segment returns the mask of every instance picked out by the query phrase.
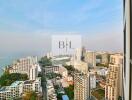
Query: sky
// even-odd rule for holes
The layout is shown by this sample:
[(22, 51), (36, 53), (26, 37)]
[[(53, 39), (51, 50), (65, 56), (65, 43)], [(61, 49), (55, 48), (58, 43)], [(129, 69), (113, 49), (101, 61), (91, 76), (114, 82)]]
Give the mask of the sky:
[(0, 57), (8, 56), (21, 55), (40, 55), (45, 54), (45, 53), (50, 51), (51, 47), (51, 40), (50, 36), (51, 36), (55, 34), (81, 34), (83, 37), (83, 44), (86, 48), (90, 50), (113, 51), (122, 51), (123, 47), (123, 22), (122, 15), (123, 17), (122, 11), (123, 7), (122, 6), (122, 0), (0, 0)]

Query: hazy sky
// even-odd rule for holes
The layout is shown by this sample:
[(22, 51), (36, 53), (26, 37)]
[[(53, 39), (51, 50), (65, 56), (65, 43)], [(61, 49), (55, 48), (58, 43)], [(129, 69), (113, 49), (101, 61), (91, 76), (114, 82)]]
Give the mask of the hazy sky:
[(118, 51), (122, 50), (123, 44), (123, 37), (122, 8), (122, 0), (1, 0), (0, 3), (0, 56), (11, 55), (19, 54), (20, 55), (39, 55), (44, 53), (50, 51), (50, 36), (53, 34), (82, 34), (83, 38), (84, 44), (87, 48), (91, 50)]

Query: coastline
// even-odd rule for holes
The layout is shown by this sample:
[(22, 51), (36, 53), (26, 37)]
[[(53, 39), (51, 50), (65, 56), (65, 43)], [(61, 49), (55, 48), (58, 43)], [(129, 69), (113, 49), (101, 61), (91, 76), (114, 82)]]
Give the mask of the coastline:
[(0, 77), (2, 75), (5, 68), (7, 66), (13, 63), (14, 60), (18, 58), (14, 57), (13, 58), (11, 57), (4, 57), (2, 58), (1, 56), (0, 63)]

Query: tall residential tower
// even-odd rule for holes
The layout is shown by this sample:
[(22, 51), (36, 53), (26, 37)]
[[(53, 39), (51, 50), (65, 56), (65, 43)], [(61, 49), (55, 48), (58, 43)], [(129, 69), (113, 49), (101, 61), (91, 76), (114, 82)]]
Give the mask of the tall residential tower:
[(105, 94), (105, 99), (108, 100), (119, 100), (117, 99), (122, 97), (122, 86), (123, 88), (122, 83), (122, 75), (123, 61), (123, 56), (119, 54), (113, 54), (115, 55), (111, 55), (110, 58), (109, 71), (106, 79)]
[(74, 100), (88, 100), (90, 97), (90, 80), (88, 68), (88, 64), (82, 61), (78, 61), (74, 62), (74, 67), (76, 70), (74, 73)]

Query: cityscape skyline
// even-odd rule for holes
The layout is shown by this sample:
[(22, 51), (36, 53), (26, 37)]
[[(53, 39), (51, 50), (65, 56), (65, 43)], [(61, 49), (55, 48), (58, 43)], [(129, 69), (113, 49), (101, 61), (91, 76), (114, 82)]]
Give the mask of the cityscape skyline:
[(131, 18), (131, 0), (60, 0), (13, 0), (9, 1), (5, 0), (0, 2), (0, 100), (6, 100), (10, 99), (15, 100), (27, 100), (31, 99), (36, 100), (127, 100), (132, 98), (131, 93), (132, 88), (131, 79), (132, 79), (131, 74), (132, 71), (131, 66), (131, 34), (131, 28), (130, 24), (132, 23)]
[[(0, 98), (2, 99), (19, 98), (23, 98), (27, 97), (26, 95), (26, 91), (28, 91), (28, 93), (35, 93), (38, 98), (41, 98), (38, 100), (59, 100), (59, 98), (63, 98), (60, 100), (65, 100), (65, 95), (67, 99), (68, 100), (74, 100), (72, 99), (80, 100), (84, 100), (91, 99), (96, 100), (96, 97), (98, 100), (105, 99), (112, 99), (117, 100), (117, 98), (123, 98), (122, 89), (122, 73), (123, 61), (123, 57), (122, 53), (117, 53), (119, 52), (114, 53), (108, 52), (99, 52), (89, 51), (84, 48), (79, 48), (78, 50), (77, 48), (75, 54), (69, 55), (61, 55), (55, 56), (48, 53), (45, 57), (45, 55), (40, 58), (39, 60), (37, 56), (30, 56), (23, 58), (21, 58), (14, 60), (12, 64), (8, 65), (5, 69), (3, 74), (0, 78), (0, 82), (1, 86), (0, 91)], [(19, 75), (18, 74), (24, 77), (23, 75), (26, 75), (24, 79), (21, 81), (18, 79), (13, 80), (12, 82), (10, 81), (11, 77), (15, 77), (15, 75)], [(7, 77), (6, 79), (5, 75), (10, 75), (9, 82), (10, 83), (6, 82)], [(11, 92), (12, 88), (15, 88), (15, 92)], [(33, 94), (32, 95), (27, 98), (30, 98), (34, 95)], [(7, 86), (4, 89), (3, 86)], [(17, 89), (21, 89), (18, 91), (17, 93)], [(5, 84), (2, 82), (3, 80)], [(118, 83), (119, 81), (120, 85)], [(7, 85), (9, 84), (10, 86)]]

